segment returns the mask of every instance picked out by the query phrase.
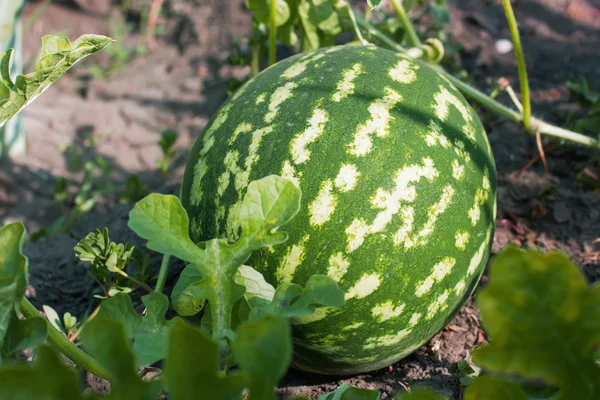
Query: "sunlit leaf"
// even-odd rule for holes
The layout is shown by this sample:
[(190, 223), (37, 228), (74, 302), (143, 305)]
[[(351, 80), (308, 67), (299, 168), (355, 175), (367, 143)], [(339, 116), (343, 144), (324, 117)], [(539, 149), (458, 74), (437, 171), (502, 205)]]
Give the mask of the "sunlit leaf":
[(600, 345), (600, 286), (590, 288), (581, 272), (566, 255), (557, 252), (542, 254), (534, 250), (522, 250), (512, 247), (505, 250), (493, 260), (487, 287), (480, 292), (477, 301), (482, 316), (484, 327), (491, 337), (491, 343), (473, 351), (473, 360), (484, 369), (508, 375), (518, 375), (524, 378), (542, 380), (548, 385), (558, 387), (560, 391), (557, 399), (593, 399), (600, 391), (600, 370), (593, 355), (594, 349)]
[(174, 322), (169, 339), (167, 355), (164, 370), (164, 374), (170, 400), (195, 400), (200, 398), (215, 400), (238, 400), (246, 382), (245, 378), (240, 374), (235, 372), (227, 374), (220, 373), (220, 367), (219, 344), (211, 339), (206, 333), (178, 319)]
[(166, 296), (158, 292), (154, 292), (141, 298), (147, 310), (143, 316), (138, 314), (134, 309), (130, 297), (125, 294), (118, 294), (103, 302), (98, 315), (108, 320), (113, 320), (122, 323), (126, 331), (127, 337), (133, 340), (133, 348), (137, 364), (141, 366), (150, 365), (164, 358), (166, 353), (167, 339), (169, 330), (168, 323), (165, 317), (168, 307), (168, 300)]
[(35, 72), (25, 75), (20, 75), (13, 81), (10, 76), (10, 70), (13, 53), (12, 49), (0, 54), (0, 126), (4, 125), (7, 121), (24, 107), (29, 104), (77, 62), (111, 44), (113, 40), (107, 37), (98, 35), (83, 35), (72, 43), (65, 37), (49, 35), (42, 39), (41, 56), (35, 67)]

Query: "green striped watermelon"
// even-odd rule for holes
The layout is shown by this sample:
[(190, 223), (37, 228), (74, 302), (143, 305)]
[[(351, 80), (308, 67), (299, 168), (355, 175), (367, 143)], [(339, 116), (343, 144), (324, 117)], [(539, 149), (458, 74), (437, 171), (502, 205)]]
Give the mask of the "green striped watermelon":
[(443, 77), (423, 63), (375, 46), (342, 46), (296, 55), (272, 66), (245, 84), (218, 110), (193, 148), (182, 185), (181, 198), (191, 218), (191, 234), (196, 242), (222, 236), (235, 240), (239, 233), (238, 215), (240, 203), (249, 182), (275, 173), (293, 180), (302, 188), (303, 204), (301, 211), (284, 229), (290, 234), (288, 242), (253, 255), (249, 262), (273, 285), (292, 281), (303, 285), (312, 274), (329, 274), (346, 292), (346, 305), (338, 309), (320, 309), (315, 315), (294, 320), (295, 367), (308, 371), (330, 374), (350, 374), (381, 368), (409, 354), (436, 334), (463, 303), (478, 282), (489, 255), (496, 211), (496, 175), (493, 157), (481, 121), (459, 92)]

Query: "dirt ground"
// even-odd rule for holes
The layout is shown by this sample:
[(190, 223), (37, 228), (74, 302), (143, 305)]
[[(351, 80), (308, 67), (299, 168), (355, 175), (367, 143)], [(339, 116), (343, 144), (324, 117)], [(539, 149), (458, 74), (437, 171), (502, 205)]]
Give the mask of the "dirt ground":
[[(94, 80), (77, 68), (37, 100), (23, 114), (28, 136), (29, 154), (0, 164), (0, 223), (22, 220), (31, 232), (48, 224), (61, 213), (52, 196), (54, 177), (66, 174), (66, 161), (58, 145), (80, 140), (83, 132), (94, 131), (103, 135), (94, 150), (115, 164), (115, 179), (137, 172), (152, 191), (175, 193), (188, 150), (207, 120), (227, 96), (225, 82), (248, 71), (227, 66), (225, 62), (232, 40), (250, 30), (250, 18), (239, 1), (195, 0), (171, 0), (171, 16), (165, 23), (168, 32), (149, 55), (139, 56), (109, 79)], [(525, 134), (517, 125), (481, 113), (496, 158), (499, 180), (497, 229), (493, 247), (495, 253), (511, 242), (545, 250), (560, 249), (570, 254), (592, 282), (600, 279), (600, 245), (593, 242), (600, 237), (600, 193), (577, 186), (575, 176), (585, 168), (597, 166), (597, 154), (574, 145), (562, 145), (547, 154), (549, 175), (539, 161), (526, 170), (522, 169), (538, 154), (535, 137)], [(513, 2), (520, 24), (532, 88), (534, 115), (562, 124), (577, 107), (570, 101), (565, 80), (583, 75), (600, 90), (600, 0), (518, 0)], [(344, 382), (381, 390), (383, 400), (414, 385), (427, 385), (458, 400), (461, 388), (449, 365), (464, 358), (468, 349), (485, 340), (473, 301), (469, 301), (455, 319), (426, 345), (402, 361), (373, 373), (339, 379), (290, 371), (282, 383), (280, 395), (307, 394), (314, 398)], [(36, 305), (49, 304), (60, 312), (69, 311), (79, 316), (90, 310), (89, 297), (92, 286), (84, 267), (76, 262), (72, 252), (76, 241), (92, 230), (108, 225), (113, 240), (143, 245), (126, 227), (128, 205), (104, 205), (75, 225), (70, 234), (26, 245), (25, 251), (30, 258), (32, 298)], [(487, 90), (493, 81), (506, 76), (517, 90), (516, 66), (512, 54), (499, 54), (494, 47), (497, 40), (511, 38), (499, 0), (451, 0), (452, 35), (465, 46), (460, 59), (481, 90)], [(110, 0), (82, 1), (79, 11), (52, 3), (33, 24), (25, 39), (26, 58), (33, 59), (43, 34), (67, 31), (71, 38), (87, 32), (109, 34)], [(161, 129), (172, 129), (180, 133), (176, 146), (181, 156), (165, 181), (156, 171), (155, 164), (160, 152), (156, 144)], [(27, 5), (26, 14), (30, 16), (39, 2)], [(104, 62), (102, 54), (87, 62)]]

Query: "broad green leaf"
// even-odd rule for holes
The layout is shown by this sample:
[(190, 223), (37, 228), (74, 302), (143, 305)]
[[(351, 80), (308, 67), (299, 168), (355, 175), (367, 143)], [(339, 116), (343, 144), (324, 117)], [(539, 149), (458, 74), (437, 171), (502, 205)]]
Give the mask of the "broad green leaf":
[(291, 326), (288, 320), (283, 318), (267, 317), (258, 321), (245, 323), (239, 326), (236, 340), (231, 344), (234, 357), (244, 374), (248, 377), (250, 393), (249, 400), (266, 400), (275, 399), (275, 387), (288, 369), (292, 356)]
[(135, 362), (133, 353), (130, 347), (125, 328), (121, 322), (105, 318), (99, 315), (85, 325), (82, 334), (83, 348), (102, 365), (110, 373), (111, 393), (104, 399), (111, 400), (156, 400), (161, 387), (155, 382), (148, 383), (141, 380), (137, 373), (138, 368)]
[(529, 398), (517, 383), (512, 382), (490, 376), (481, 376), (474, 380), (467, 389), (464, 396), (464, 400), (478, 400), (482, 399), (491, 400), (526, 400)]
[(245, 288), (244, 297), (250, 308), (261, 307), (266, 307), (272, 301), (275, 294), (275, 288), (267, 282), (262, 274), (251, 267), (246, 265), (242, 265), (238, 269), (234, 278), (236, 283)]
[(98, 315), (106, 319), (120, 322), (125, 328), (127, 337), (133, 340), (133, 351), (136, 357), (137, 365), (142, 366), (150, 365), (164, 358), (166, 353), (167, 341), (169, 327), (165, 315), (168, 309), (168, 298), (160, 292), (154, 292), (142, 297), (142, 301), (146, 307), (145, 315), (141, 316), (135, 311), (130, 297), (125, 294), (118, 294), (103, 302)]
[(194, 244), (189, 237), (189, 218), (179, 199), (172, 195), (150, 194), (136, 204), (130, 213), (128, 226), (139, 236), (149, 241), (146, 247), (159, 253), (172, 255), (185, 261), (197, 263), (203, 259), (203, 251)]
[(253, 249), (281, 243), (287, 239), (287, 235), (283, 232), (274, 231), (292, 219), (300, 209), (301, 191), (291, 180), (272, 175), (250, 183), (241, 205), (239, 215), (242, 232), (239, 242), (247, 242), (252, 243)]
[(47, 35), (42, 40), (41, 57), (35, 67), (35, 72), (25, 75), (19, 75), (13, 82), (10, 76), (10, 70), (13, 53), (12, 49), (0, 54), (0, 126), (4, 125), (8, 120), (37, 97), (77, 62), (89, 55), (98, 51), (111, 44), (113, 40), (107, 37), (98, 35), (83, 35), (74, 42), (70, 42), (66, 37)]
[[(254, 12), (254, 16), (256, 20), (270, 27), (270, 12), (271, 0), (247, 0), (247, 7)], [(285, 0), (275, 0), (275, 19), (276, 27), (284, 25), (290, 17), (290, 9)]]
[(534, 250), (522, 250), (510, 247), (497, 256), (492, 263), (488, 286), (480, 292), (477, 301), (485, 328), (491, 337), (491, 343), (473, 351), (473, 360), (484, 369), (506, 375), (519, 375), (523, 378), (541, 380), (560, 389), (557, 399), (593, 399), (600, 393), (600, 368), (596, 365), (593, 352), (600, 343), (600, 286), (589, 288), (580, 270), (563, 254), (558, 252), (542, 254)]
[(206, 303), (206, 295), (200, 290), (192, 285), (202, 280), (202, 274), (195, 265), (191, 264), (183, 269), (173, 290), (171, 296), (172, 306), (179, 316), (191, 316), (198, 313)]
[(266, 314), (276, 316), (291, 318), (304, 316), (313, 314), (316, 308), (320, 306), (333, 307), (339, 307), (345, 304), (345, 292), (339, 288), (336, 282), (328, 276), (320, 275), (313, 275), (309, 279), (304, 289), (299, 285), (291, 283), (282, 284), (278, 288), (271, 303), (265, 307), (257, 307), (253, 308), (250, 314), (250, 320), (255, 321)]
[(303, 0), (298, 7), (298, 11), (300, 19), (301, 27), (303, 34), (303, 39), (301, 45), (301, 50), (302, 52), (319, 49), (320, 41), (317, 29), (318, 21), (314, 19), (314, 13), (311, 12), (312, 2), (305, 0)]
[(20, 319), (14, 313), (14, 316), (11, 320), (9, 326), (8, 331), (3, 344), (2, 353), (4, 355), (11, 355), (19, 351), (35, 347), (45, 341), (47, 336), (47, 323), (43, 317), (35, 317), (24, 319)]
[(20, 302), (24, 296), (28, 281), (28, 259), (22, 254), (22, 250), (25, 238), (25, 228), (23, 224), (19, 223), (14, 223), (4, 226), (0, 231), (0, 346), (1, 348), (8, 329), (9, 324), (14, 315), (20, 311)]
[(78, 400), (89, 399), (97, 397), (83, 396), (80, 392), (80, 379), (76, 370), (66, 365), (59, 355), (47, 345), (42, 345), (37, 348), (37, 357), (31, 366), (19, 365), (0, 368), (0, 399), (15, 400), (31, 400), (35, 399), (52, 400)]
[(335, 391), (327, 393), (323, 395), (319, 396), (318, 400), (379, 400), (381, 396), (378, 390), (359, 388), (354, 387), (350, 384), (345, 383), (339, 386)]
[(226, 375), (220, 373), (219, 344), (211, 339), (207, 334), (177, 318), (170, 332), (167, 356), (165, 361), (164, 376), (170, 400), (197, 400), (201, 399), (220, 400), (238, 400), (247, 380), (240, 374), (235, 372)]

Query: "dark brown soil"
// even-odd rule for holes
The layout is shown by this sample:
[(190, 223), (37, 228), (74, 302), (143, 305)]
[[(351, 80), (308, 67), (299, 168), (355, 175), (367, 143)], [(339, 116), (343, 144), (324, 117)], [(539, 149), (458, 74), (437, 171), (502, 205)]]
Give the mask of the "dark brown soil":
[[(95, 81), (78, 69), (50, 89), (23, 114), (29, 140), (29, 154), (0, 164), (0, 223), (21, 219), (31, 232), (53, 221), (61, 213), (52, 198), (54, 176), (66, 174), (65, 159), (56, 145), (79, 140), (82, 132), (92, 130), (105, 135), (94, 150), (115, 164), (115, 180), (137, 172), (152, 190), (175, 193), (187, 150), (208, 119), (226, 97), (225, 81), (233, 76), (243, 76), (247, 71), (226, 66), (227, 49), (234, 38), (250, 31), (250, 19), (239, 1), (195, 0), (171, 0), (172, 17), (165, 22), (169, 32), (150, 55), (137, 57), (109, 79)], [(548, 175), (539, 161), (525, 171), (521, 171), (538, 153), (535, 140), (518, 126), (481, 113), (495, 154), (499, 176), (498, 215), (494, 253), (511, 243), (547, 250), (560, 249), (570, 254), (592, 282), (600, 279), (600, 245), (594, 243), (600, 236), (600, 193), (582, 188), (574, 183), (578, 173), (597, 162), (590, 152), (574, 145), (562, 145), (547, 153)], [(566, 78), (585, 75), (595, 89), (600, 87), (600, 0), (519, 0), (513, 2), (523, 36), (532, 87), (534, 114), (555, 123), (564, 123), (569, 112), (578, 109), (569, 99)], [(411, 356), (387, 368), (367, 374), (339, 379), (290, 371), (282, 383), (280, 395), (306, 394), (314, 398), (344, 382), (381, 390), (384, 399), (415, 385), (427, 385), (458, 400), (461, 389), (449, 365), (464, 358), (471, 347), (485, 340), (474, 303), (470, 300), (453, 321), (439, 334)], [(74, 244), (89, 231), (109, 225), (112, 239), (143, 245), (126, 227), (128, 205), (103, 207), (91, 213), (64, 236), (27, 244), (25, 251), (30, 258), (32, 301), (81, 315), (91, 308), (89, 297), (93, 284), (73, 255)], [(453, 36), (466, 47), (460, 58), (480, 89), (487, 91), (493, 81), (506, 76), (518, 92), (515, 61), (512, 54), (499, 55), (494, 46), (498, 39), (510, 39), (500, 0), (455, 0), (451, 2)], [(72, 38), (84, 32), (108, 33), (109, 0), (79, 1), (83, 8), (75, 10), (52, 3), (26, 36), (26, 54), (33, 58), (41, 35), (66, 30)], [(167, 128), (181, 132), (177, 145), (181, 155), (178, 165), (164, 181), (155, 171), (155, 163), (160, 154), (155, 143), (161, 130)], [(100, 54), (87, 62), (106, 62)], [(30, 14), (38, 3), (30, 3), (26, 11)]]

